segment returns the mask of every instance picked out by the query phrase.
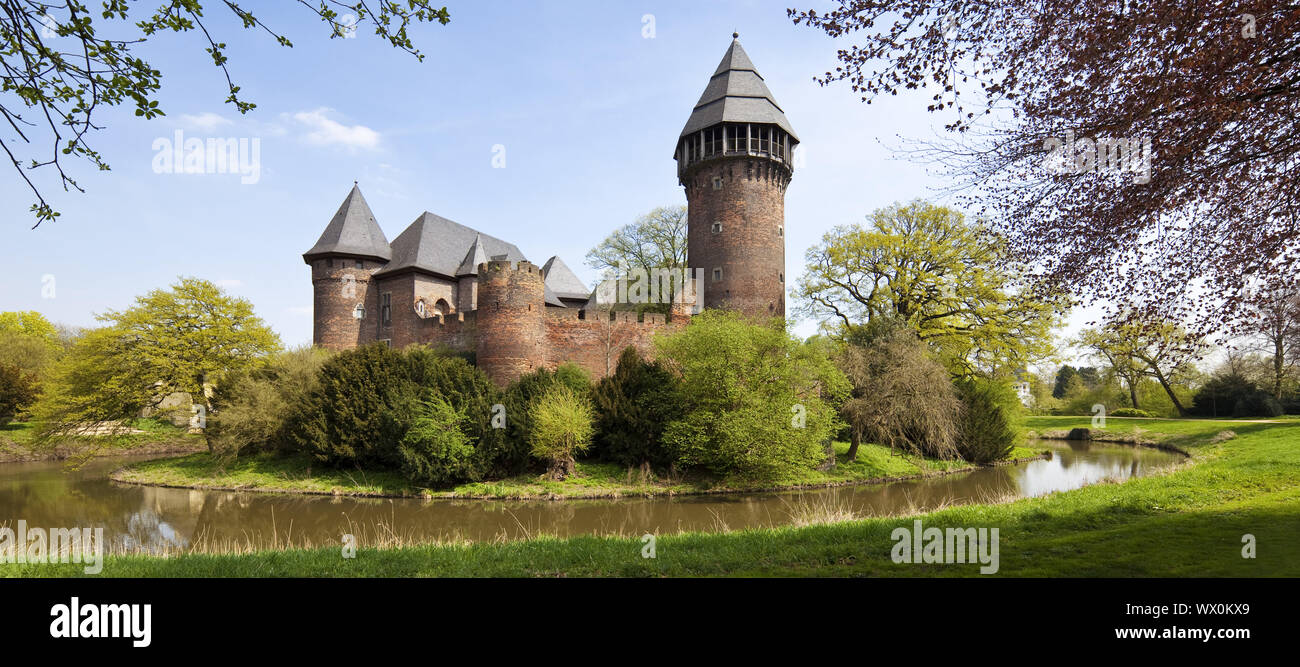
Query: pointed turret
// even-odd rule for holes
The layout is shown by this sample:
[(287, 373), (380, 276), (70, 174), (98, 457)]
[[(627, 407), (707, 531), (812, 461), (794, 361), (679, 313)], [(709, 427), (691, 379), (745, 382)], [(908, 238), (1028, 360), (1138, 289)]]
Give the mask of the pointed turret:
[(474, 242), (467, 253), (456, 272), (456, 277), (471, 275), (477, 275), (479, 265), (487, 262), (487, 255), (484, 247), (482, 243), (482, 235), (476, 233)]
[(313, 259), (331, 256), (368, 258), (386, 262), (391, 259), (392, 253), (388, 242), (356, 183), (313, 247), (303, 255), (304, 261), (310, 264)]
[(775, 125), (789, 135), (794, 144), (799, 141), (784, 113), (738, 40), (738, 35), (733, 32), (733, 40), (694, 108), (680, 136), (684, 137), (720, 123), (754, 123)]

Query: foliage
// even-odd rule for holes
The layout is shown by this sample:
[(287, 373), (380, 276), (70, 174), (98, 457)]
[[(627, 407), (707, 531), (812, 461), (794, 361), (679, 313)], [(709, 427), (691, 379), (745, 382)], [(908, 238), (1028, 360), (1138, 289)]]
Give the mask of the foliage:
[(55, 352), (62, 347), (60, 339), (59, 329), (40, 313), (36, 311), (8, 311), (0, 313), (0, 335), (7, 334), (16, 334), (36, 339)]
[(1034, 294), (1025, 288), (1002, 240), (979, 224), (968, 222), (960, 212), (919, 200), (877, 210), (868, 217), (870, 225), (837, 226), (823, 236), (821, 243), (806, 252), (807, 269), (794, 291), (800, 313), (842, 333), (880, 319), (899, 320), (913, 329), (921, 339), (940, 351), (945, 363), (955, 375), (992, 374), (1000, 370), (1023, 368), (1053, 352), (1051, 330), (1060, 322), (1066, 301)]
[(863, 439), (892, 448), (942, 459), (950, 459), (959, 457), (957, 445), (961, 404), (955, 394), (949, 374), (933, 357), (925, 344), (904, 324), (885, 320), (875, 322), (870, 329), (842, 350), (837, 362), (852, 384), (852, 397), (841, 407), (841, 413), (851, 428), (851, 443), (848, 459), (854, 461), (860, 443)]
[(436, 395), (423, 402), (421, 410), (399, 444), (402, 472), (415, 483), (438, 486), (473, 478), (476, 451), (475, 442), (467, 433), (472, 428), (463, 410), (458, 410), (441, 397)]
[[(167, 1), (154, 10), (135, 8), (126, 0), (104, 0), (102, 10), (92, 10), (78, 0), (61, 3), (24, 2), (9, 3), (0, 20), (0, 92), (13, 95), (0, 101), (0, 113), (22, 143), (54, 146), (44, 161), (33, 160), (24, 168), (15, 143), (0, 139), (0, 147), (38, 201), (31, 207), (39, 224), (59, 215), (45, 199), (25, 170), (50, 165), (58, 172), (63, 189), (82, 189), (65, 171), (60, 156), (67, 155), (86, 160), (101, 171), (110, 167), (88, 143), (90, 133), (103, 128), (94, 112), (98, 109), (133, 104), (136, 116), (149, 119), (165, 115), (158, 102), (162, 74), (137, 54), (149, 37), (170, 32), (200, 34), (204, 49), (223, 74), (229, 95), (226, 100), (244, 114), (257, 106), (240, 98), (240, 87), (233, 82), (227, 65), (226, 43), (218, 40), (214, 25), (208, 21), (202, 0)], [(347, 36), (367, 21), (373, 22), (375, 34), (401, 50), (423, 59), (408, 35), (408, 25), (436, 21), (445, 25), (450, 19), (446, 8), (435, 9), (428, 0), (379, 0), (376, 11), (365, 1), (322, 0), (318, 3), (301, 2), (325, 23), (331, 38)], [(235, 0), (214, 3), (231, 11), (243, 28), (267, 32), (280, 46), (292, 47), (292, 43)]]
[(790, 10), (791, 19), (823, 31), (834, 40), (840, 64), (818, 81), (847, 81), (864, 100), (924, 87), (926, 110), (947, 116), (949, 138), (922, 144), (916, 159), (946, 166), (953, 181), (969, 185), (970, 198), (1005, 232), (1015, 254), (1034, 267), (1048, 287), (1067, 290), (1158, 318), (1188, 322), (1201, 334), (1250, 321), (1246, 303), (1262, 300), (1257, 286), (1291, 286), (1300, 270), (1300, 237), (1294, 230), (1300, 207), (1292, 165), (1300, 154), (1300, 80), (1293, 74), (1299, 27), (1292, 2), (1265, 0), (1246, 6), (1230, 1), (1131, 3), (1005, 0), (957, 3), (940, 0), (844, 0), (827, 12)]
[(958, 390), (963, 406), (957, 440), (957, 448), (962, 458), (972, 463), (985, 464), (1006, 459), (1020, 441), (1022, 408), (1015, 389), (1007, 383), (980, 379), (958, 382)]
[(627, 347), (621, 355), (616, 370), (597, 384), (592, 393), (596, 413), (594, 451), (600, 458), (627, 466), (649, 465), (663, 467), (672, 463), (672, 453), (663, 445), (663, 432), (666, 425), (682, 416), (683, 408), (680, 380), (660, 362), (643, 360), (634, 347)]
[(1172, 322), (1145, 320), (1138, 316), (1110, 321), (1098, 328), (1086, 329), (1080, 333), (1077, 344), (1090, 350), (1109, 364), (1110, 371), (1126, 382), (1133, 408), (1140, 408), (1138, 386), (1142, 378), (1149, 377), (1158, 382), (1179, 414), (1185, 414), (1186, 410), (1174, 387), (1194, 371), (1193, 362), (1205, 346), (1203, 341)]
[(1283, 413), (1282, 405), (1266, 391), (1262, 390), (1253, 382), (1239, 375), (1228, 374), (1213, 377), (1196, 392), (1193, 402), (1192, 413), (1199, 416), (1212, 417), (1276, 417)]
[(1109, 416), (1118, 417), (1131, 417), (1150, 418), (1154, 416), (1153, 414), (1145, 410), (1132, 408), (1119, 408), (1108, 413)]
[(0, 364), (0, 426), (4, 426), (10, 423), (17, 415), (31, 404), (36, 399), (36, 383), (35, 376), (14, 365), (8, 364)]
[(663, 439), (681, 465), (700, 466), (718, 475), (762, 479), (816, 465), (825, 459), (825, 445), (838, 426), (833, 406), (848, 390), (847, 382), (818, 346), (800, 345), (777, 320), (769, 324), (751, 324), (744, 316), (730, 311), (709, 310), (693, 318), (690, 327), (656, 340), (659, 356), (683, 380), (684, 416), (668, 424)]
[(573, 473), (575, 463), (574, 456), (583, 452), (588, 448), (594, 431), (592, 409), (586, 394), (574, 390), (563, 383), (556, 383), (531, 402), (528, 412), (531, 423), (529, 442), (533, 455), (550, 463), (549, 475), (553, 479), (562, 480)]
[[(586, 262), (589, 266), (601, 272), (607, 278), (618, 275), (632, 281), (632, 276), (624, 275), (631, 270), (643, 270), (648, 275), (656, 269), (686, 268), (687, 234), (687, 211), (685, 206), (658, 207), (633, 222), (618, 228), (587, 253)], [(658, 308), (653, 307), (662, 304), (648, 304), (648, 309), (668, 311), (666, 307)], [(674, 294), (677, 287), (673, 284)]]
[(41, 424), (41, 440), (47, 442), (56, 435), (75, 435), (92, 422), (132, 418), (175, 392), (185, 392), (198, 401), (205, 396), (208, 383), (219, 384), (226, 376), (256, 367), (268, 354), (279, 351), (279, 337), (256, 316), (249, 300), (229, 296), (209, 281), (183, 277), (168, 290), (157, 289), (137, 298), (134, 306), (122, 311), (109, 311), (97, 317), (108, 325), (91, 331), (79, 338), (56, 366), (34, 411)]
[(528, 467), (532, 460), (531, 444), (533, 435), (533, 424), (530, 408), (535, 401), (555, 386), (564, 386), (579, 395), (586, 396), (590, 392), (591, 386), (589, 377), (585, 370), (574, 364), (562, 364), (554, 371), (542, 367), (521, 377), (507, 388), (501, 401), (505, 410), (506, 428), (491, 443), (493, 450), (491, 458), (492, 464), (486, 473), (492, 477), (502, 477), (518, 474)]
[(211, 450), (224, 460), (235, 458), (242, 452), (286, 449), (289, 418), (297, 407), (304, 404), (317, 386), (319, 370), (329, 355), (319, 348), (305, 347), (273, 355), (265, 364), (233, 375), (216, 387), (212, 398), (213, 410), (208, 419), (207, 435)]

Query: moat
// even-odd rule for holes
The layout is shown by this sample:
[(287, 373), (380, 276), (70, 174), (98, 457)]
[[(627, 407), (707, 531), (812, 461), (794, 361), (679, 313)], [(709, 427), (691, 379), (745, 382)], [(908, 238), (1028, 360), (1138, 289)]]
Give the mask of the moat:
[(196, 541), (229, 546), (339, 545), (344, 534), (355, 534), (362, 546), (383, 534), (407, 542), (451, 539), (485, 541), (548, 535), (616, 534), (633, 535), (770, 527), (794, 523), (812, 507), (872, 516), (933, 509), (949, 505), (1035, 496), (1077, 488), (1105, 480), (1121, 481), (1158, 472), (1183, 460), (1182, 455), (1151, 449), (1096, 443), (1040, 441), (1034, 446), (1050, 450), (1049, 458), (931, 478), (870, 485), (775, 493), (693, 496), (647, 499), (531, 501), (376, 499), (174, 489), (123, 485), (108, 480), (107, 475), (130, 459), (95, 460), (78, 471), (67, 471), (61, 462), (0, 463), (0, 525), (14, 525), (19, 520), (41, 527), (102, 527), (111, 551), (181, 549)]

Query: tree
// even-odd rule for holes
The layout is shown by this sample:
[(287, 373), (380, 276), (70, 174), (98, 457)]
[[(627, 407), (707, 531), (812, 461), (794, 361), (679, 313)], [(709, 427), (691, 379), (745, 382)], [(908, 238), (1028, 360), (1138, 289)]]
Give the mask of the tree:
[(806, 251), (807, 269), (794, 290), (800, 314), (826, 322), (825, 326), (842, 334), (880, 319), (897, 320), (909, 325), (922, 340), (939, 350), (951, 371), (958, 375), (987, 374), (1028, 366), (1053, 352), (1052, 330), (1060, 321), (1066, 305), (1062, 299), (1044, 299), (1021, 288), (1017, 269), (1009, 264), (1003, 241), (980, 225), (967, 222), (960, 212), (918, 200), (877, 210), (869, 216), (870, 225), (838, 226), (825, 234), (820, 244)]
[(843, 374), (824, 356), (822, 346), (804, 345), (790, 335), (780, 320), (765, 324), (752, 324), (741, 314), (729, 311), (709, 310), (693, 318), (686, 329), (655, 339), (659, 358), (681, 377), (685, 414), (667, 425), (663, 438), (680, 464), (701, 467), (719, 475), (764, 480), (817, 465), (825, 461), (825, 445), (838, 426), (834, 406), (849, 389)]
[(1292, 289), (1274, 291), (1253, 301), (1248, 310), (1252, 318), (1250, 329), (1253, 338), (1260, 343), (1258, 349), (1270, 358), (1270, 374), (1268, 386), (1274, 398), (1279, 401), (1283, 398), (1284, 390), (1294, 371), (1300, 348), (1300, 293)]
[(671, 463), (672, 457), (662, 441), (665, 426), (681, 416), (683, 408), (680, 381), (661, 362), (644, 360), (630, 345), (623, 352), (613, 373), (601, 379), (592, 392), (596, 412), (595, 451), (601, 458), (629, 466), (641, 466), (644, 470), (652, 466), (664, 467)]
[(62, 347), (60, 329), (37, 311), (10, 311), (0, 313), (0, 335), (20, 335), (29, 337), (40, 341), (51, 349), (57, 351)]
[(1300, 78), (1294, 76), (1300, 56), (1300, 26), (1293, 3), (1267, 0), (1246, 5), (1225, 0), (1198, 2), (1110, 2), (1077, 0), (958, 2), (938, 0), (843, 0), (829, 12), (788, 10), (791, 19), (839, 39), (856, 32), (856, 44), (837, 43), (839, 66), (817, 79), (822, 84), (845, 81), (866, 101), (911, 89), (931, 89), (927, 110), (946, 117), (950, 140), (921, 146), (917, 156), (942, 163), (961, 179), (970, 199), (1005, 234), (1015, 255), (1031, 265), (1047, 290), (1073, 291), (1113, 303), (1115, 312), (1138, 310), (1153, 318), (1188, 322), (1200, 333), (1242, 323), (1243, 308), (1260, 285), (1287, 285), (1300, 267), (1300, 199), (1295, 166), (1300, 155)]
[(530, 433), (530, 441), (533, 455), (549, 462), (548, 476), (555, 480), (563, 480), (575, 472), (575, 455), (584, 451), (589, 447), (593, 433), (593, 418), (591, 406), (586, 396), (577, 392), (558, 382), (533, 401), (529, 408), (529, 414), (533, 427)]
[[(648, 277), (655, 269), (684, 269), (687, 265), (687, 210), (685, 206), (658, 207), (633, 222), (617, 229), (586, 254), (586, 264), (607, 276), (618, 275), (629, 270), (643, 270)], [(678, 286), (673, 283), (669, 298), (676, 294)]]
[(195, 403), (207, 403), (208, 385), (218, 383), (228, 375), (252, 368), (281, 347), (277, 335), (254, 314), (252, 304), (246, 299), (229, 296), (209, 281), (183, 277), (168, 289), (157, 289), (137, 298), (134, 306), (121, 311), (109, 311), (96, 317), (107, 325), (91, 331), (77, 341), (53, 371), (47, 391), (36, 407), (42, 439), (77, 434), (96, 422), (131, 418), (147, 407), (155, 407), (175, 391), (188, 394)]
[[(154, 10), (139, 10), (126, 0), (103, 0), (102, 9), (92, 10), (82, 0), (51, 1), (9, 0), (0, 16), (0, 70), (0, 116), (18, 140), (0, 139), (1, 148), (37, 200), (32, 206), (38, 224), (58, 216), (26, 171), (53, 166), (63, 188), (84, 191), (66, 171), (61, 155), (84, 159), (101, 171), (110, 167), (89, 144), (89, 133), (100, 129), (96, 109), (133, 104), (136, 116), (149, 119), (164, 115), (156, 95), (161, 85), (161, 73), (137, 54), (141, 44), (157, 34), (198, 32), (205, 50), (224, 76), (229, 96), (225, 99), (243, 114), (257, 106), (240, 98), (240, 87), (231, 79), (225, 45), (211, 28), (201, 0), (167, 0)], [(370, 20), (376, 34), (396, 48), (424, 60), (407, 33), (408, 25), (424, 22), (449, 23), (447, 8), (435, 9), (428, 0), (385, 0), (345, 2), (341, 0), (298, 1), (326, 24), (331, 38), (347, 36)], [(292, 47), (292, 43), (235, 0), (225, 0), (218, 5), (232, 12), (244, 28), (264, 31), (281, 46)], [(32, 158), (26, 168), (15, 151), (18, 143), (52, 145), (45, 159)]]
[(0, 426), (4, 426), (10, 423), (18, 414), (36, 399), (36, 385), (35, 376), (22, 370), (18, 366), (7, 364), (0, 364)]
[(1101, 328), (1084, 330), (1080, 335), (1080, 343), (1106, 359), (1117, 376), (1123, 378), (1128, 386), (1134, 408), (1140, 408), (1137, 402), (1137, 383), (1144, 377), (1151, 377), (1159, 383), (1180, 415), (1188, 413), (1172, 386), (1178, 379), (1194, 370), (1192, 364), (1204, 347), (1202, 340), (1174, 323), (1129, 319), (1110, 322)]
[(958, 458), (957, 442), (962, 408), (948, 373), (932, 356), (926, 346), (907, 325), (877, 322), (872, 333), (861, 340), (844, 346), (837, 360), (852, 386), (852, 396), (841, 406), (841, 414), (849, 424), (851, 440), (847, 460), (855, 461), (862, 439), (911, 453), (947, 459)]
[(1054, 387), (1052, 393), (1053, 398), (1061, 399), (1065, 397), (1068, 388), (1072, 379), (1079, 375), (1078, 371), (1074, 367), (1067, 365), (1063, 365), (1056, 375)]

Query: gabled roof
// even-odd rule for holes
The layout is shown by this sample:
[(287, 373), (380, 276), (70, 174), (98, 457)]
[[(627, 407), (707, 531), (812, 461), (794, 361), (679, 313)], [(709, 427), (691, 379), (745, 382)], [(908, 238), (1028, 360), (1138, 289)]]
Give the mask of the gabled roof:
[(302, 256), (308, 262), (317, 257), (334, 254), (371, 258), (387, 261), (393, 256), (390, 245), (356, 184), (352, 189), (313, 247)]
[(552, 256), (542, 268), (545, 287), (560, 299), (585, 300), (589, 298), (591, 291), (571, 269), (557, 256)]
[(733, 39), (731, 44), (692, 112), (680, 136), (685, 136), (723, 122), (775, 124), (789, 134), (794, 142), (799, 141), (787, 118), (737, 39)]
[(457, 277), (466, 258), (476, 257), (475, 244), (481, 244), (483, 252), (488, 256), (506, 255), (509, 260), (516, 262), (526, 260), (520, 250), (514, 245), (426, 211), (415, 220), (392, 243), (392, 261), (375, 276), (390, 275), (403, 270), (419, 270), (451, 278)]

